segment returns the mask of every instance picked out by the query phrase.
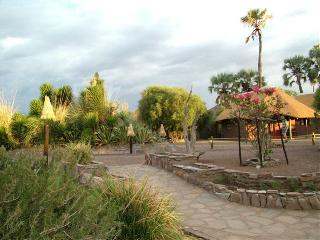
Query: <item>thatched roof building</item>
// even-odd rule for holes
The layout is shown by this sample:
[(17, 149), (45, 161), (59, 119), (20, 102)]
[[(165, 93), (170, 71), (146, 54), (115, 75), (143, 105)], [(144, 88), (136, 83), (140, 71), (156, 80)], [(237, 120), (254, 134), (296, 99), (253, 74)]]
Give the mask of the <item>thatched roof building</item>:
[[(285, 104), (284, 108), (280, 110), (281, 115), (293, 118), (307, 118), (307, 119), (316, 117), (315, 116), (315, 111), (311, 108), (299, 101), (294, 97), (287, 94), (282, 90), (278, 88), (276, 88), (273, 94), (274, 95), (279, 96), (283, 103), (285, 103)], [(233, 119), (234, 117), (232, 114), (232, 109), (224, 109), (218, 116), (215, 121), (220, 121), (229, 119)]]

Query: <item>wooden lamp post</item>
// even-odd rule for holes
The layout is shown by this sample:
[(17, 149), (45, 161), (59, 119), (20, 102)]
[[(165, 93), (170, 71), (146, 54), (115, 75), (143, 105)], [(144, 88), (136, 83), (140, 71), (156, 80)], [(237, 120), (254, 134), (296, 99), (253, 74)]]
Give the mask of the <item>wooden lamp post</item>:
[(45, 120), (44, 121), (44, 148), (43, 155), (46, 156), (47, 160), (47, 164), (48, 164), (48, 160), (49, 144), (49, 129), (48, 120), (53, 120), (55, 119), (55, 115), (50, 100), (48, 96), (45, 96), (45, 99), (41, 115), (41, 119)]
[(128, 130), (127, 133), (128, 138), (129, 136), (130, 146), (130, 154), (134, 153), (133, 152), (133, 148), (132, 150), (133, 146), (133, 138), (135, 135), (132, 124), (129, 124)]

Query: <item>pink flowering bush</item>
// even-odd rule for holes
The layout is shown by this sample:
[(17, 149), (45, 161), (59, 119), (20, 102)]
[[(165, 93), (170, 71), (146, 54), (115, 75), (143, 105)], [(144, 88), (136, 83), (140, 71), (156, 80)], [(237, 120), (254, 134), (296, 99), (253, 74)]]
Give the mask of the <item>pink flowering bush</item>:
[[(270, 158), (272, 152), (271, 147), (271, 139), (270, 132), (268, 126), (269, 123), (274, 122), (279, 119), (280, 112), (284, 105), (280, 98), (276, 93), (276, 88), (268, 87), (270, 88), (262, 88), (254, 87), (252, 91), (238, 94), (231, 95), (227, 104), (224, 105), (232, 111), (233, 116), (239, 119), (245, 120), (249, 123), (254, 126), (249, 133), (249, 138), (251, 138), (254, 146), (256, 150), (258, 150), (257, 135), (258, 130), (259, 132), (260, 140), (262, 151), (262, 159)], [(259, 156), (259, 152), (257, 152), (258, 157)]]

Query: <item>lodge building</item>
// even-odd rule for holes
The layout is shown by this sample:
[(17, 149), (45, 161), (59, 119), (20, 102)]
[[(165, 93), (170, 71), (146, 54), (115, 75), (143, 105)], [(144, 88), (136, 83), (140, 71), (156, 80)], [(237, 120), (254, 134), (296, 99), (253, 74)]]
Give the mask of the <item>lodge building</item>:
[[(307, 94), (294, 97), (289, 95), (282, 90), (276, 87), (274, 94), (280, 97), (281, 101), (285, 103), (284, 109), (283, 107), (280, 112), (281, 116), (285, 117), (288, 123), (288, 133), (287, 131), (288, 138), (293, 138), (306, 135), (312, 134), (312, 132), (320, 133), (319, 126), (320, 128), (319, 122), (320, 123), (319, 119), (315, 118), (315, 111), (312, 107), (313, 98), (313, 94)], [(223, 109), (218, 105), (211, 110), (215, 111), (218, 115), (215, 120), (212, 130), (214, 137), (219, 138), (238, 138), (238, 129), (237, 122), (232, 113), (232, 109)], [(250, 130), (251, 126), (250, 121), (242, 121), (240, 129), (242, 138), (250, 139)], [(270, 132), (273, 138), (280, 138), (281, 129), (280, 129), (277, 122), (269, 124)], [(281, 123), (280, 124), (280, 128), (281, 128)]]

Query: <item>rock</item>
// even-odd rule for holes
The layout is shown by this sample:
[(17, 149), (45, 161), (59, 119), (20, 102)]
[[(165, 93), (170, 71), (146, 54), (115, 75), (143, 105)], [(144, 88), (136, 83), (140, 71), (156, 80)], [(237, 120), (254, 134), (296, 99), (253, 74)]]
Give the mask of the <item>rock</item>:
[(301, 195), (301, 193), (297, 192), (287, 192), (287, 194), (286, 195), (290, 197), (297, 197)]
[(262, 208), (265, 208), (266, 207), (267, 199), (266, 195), (264, 194), (259, 194), (260, 203)]
[(312, 208), (313, 209), (320, 210), (320, 202), (316, 196), (315, 195), (313, 196), (308, 197), (308, 199)]
[(241, 193), (242, 204), (245, 205), (249, 206), (250, 204), (250, 200), (246, 192), (242, 192), (244, 193)]
[(241, 194), (237, 192), (234, 192), (230, 194), (230, 201), (232, 202), (241, 203)]
[(251, 198), (251, 205), (255, 207), (260, 207), (261, 206), (260, 201), (259, 195), (257, 194), (253, 194)]
[(295, 210), (301, 210), (301, 208), (299, 204), (298, 205), (298, 201), (297, 198), (287, 198), (286, 203), (285, 209), (286, 207), (286, 209)]
[(308, 210), (312, 209), (310, 204), (306, 199), (302, 197), (303, 198), (298, 198), (298, 202), (300, 206), (303, 210)]
[(266, 207), (269, 208), (275, 208), (275, 200), (273, 196), (272, 195), (268, 195), (267, 198), (267, 202)]
[(279, 208), (277, 209), (281, 208), (285, 208), (284, 207), (283, 205), (280, 197), (277, 197), (276, 201), (275, 202), (275, 208)]
[(277, 190), (267, 190), (267, 193), (270, 194), (278, 194), (279, 191)]
[(80, 184), (86, 184), (90, 183), (91, 179), (92, 179), (92, 175), (88, 173), (83, 173), (79, 176), (79, 180)]
[(211, 182), (205, 181), (207, 182), (203, 182), (202, 186), (205, 190), (210, 191), (212, 191), (213, 187), (213, 183)]

